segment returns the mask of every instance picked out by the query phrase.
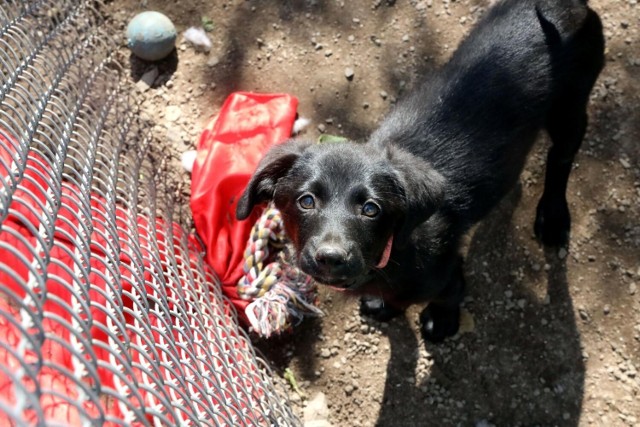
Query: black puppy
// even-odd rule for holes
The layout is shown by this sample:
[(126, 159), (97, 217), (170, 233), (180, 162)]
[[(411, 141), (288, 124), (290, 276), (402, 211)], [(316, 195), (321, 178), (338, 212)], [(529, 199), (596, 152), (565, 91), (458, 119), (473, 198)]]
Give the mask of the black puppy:
[(456, 333), (464, 285), (459, 247), (462, 236), (500, 201), (517, 181), (531, 147), (541, 129), (547, 130), (553, 144), (548, 154), (545, 187), (536, 212), (535, 233), (545, 245), (564, 245), (570, 231), (570, 217), (565, 195), (568, 177), (587, 125), (586, 108), (590, 92), (603, 65), (604, 42), (600, 18), (581, 0), (505, 0), (490, 9), (444, 67), (425, 81), (392, 111), (366, 143), (318, 144), (292, 140), (273, 148), (262, 160), (237, 205), (237, 218), (247, 218), (256, 204), (272, 200), (283, 215), (286, 230), (296, 248), (299, 266), (319, 282), (344, 291), (362, 295), (361, 312), (385, 321), (415, 302), (430, 302), (420, 317), (424, 338), (436, 342)]

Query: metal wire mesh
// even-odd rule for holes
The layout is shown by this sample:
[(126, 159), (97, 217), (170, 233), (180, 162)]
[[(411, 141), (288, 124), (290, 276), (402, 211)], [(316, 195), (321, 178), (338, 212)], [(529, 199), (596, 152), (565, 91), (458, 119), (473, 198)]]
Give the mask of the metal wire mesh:
[(233, 425), (298, 425), (281, 392), (276, 391), (267, 368), (256, 355), (220, 291), (213, 273), (203, 265), (199, 245), (175, 221), (171, 184), (149, 157), (150, 138), (127, 95), (131, 90), (116, 59), (108, 29), (102, 23), (99, 2), (74, 0), (24, 1), (0, 0), (0, 425)]

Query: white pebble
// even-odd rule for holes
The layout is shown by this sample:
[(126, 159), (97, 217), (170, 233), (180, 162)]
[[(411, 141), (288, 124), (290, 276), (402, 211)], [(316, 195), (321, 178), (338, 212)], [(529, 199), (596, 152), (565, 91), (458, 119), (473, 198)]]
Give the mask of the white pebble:
[(193, 168), (197, 155), (197, 151), (195, 150), (190, 150), (183, 153), (182, 152), (181, 161), (182, 165), (185, 170), (190, 173), (192, 172)]
[(311, 123), (311, 120), (303, 117), (299, 117), (294, 123), (292, 134), (295, 134), (294, 135), (299, 133), (306, 127)]
[(204, 29), (195, 27), (191, 27), (182, 34), (185, 39), (196, 47), (201, 49), (205, 51), (209, 51), (212, 47), (212, 43)]

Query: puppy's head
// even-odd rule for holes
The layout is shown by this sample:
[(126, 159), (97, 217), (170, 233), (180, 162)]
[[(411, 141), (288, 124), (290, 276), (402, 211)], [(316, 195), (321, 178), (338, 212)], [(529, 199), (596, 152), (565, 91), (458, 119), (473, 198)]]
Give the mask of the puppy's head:
[(299, 266), (318, 282), (352, 290), (361, 284), (370, 270), (385, 268), (393, 248), (406, 246), (415, 227), (426, 220), (437, 208), (442, 198), (443, 178), (426, 162), (394, 146), (381, 149), (354, 143), (320, 144), (291, 140), (272, 148), (262, 160), (238, 202), (236, 214), (239, 219), (246, 219), (257, 204), (273, 200), (283, 216), (286, 231), (296, 250)]

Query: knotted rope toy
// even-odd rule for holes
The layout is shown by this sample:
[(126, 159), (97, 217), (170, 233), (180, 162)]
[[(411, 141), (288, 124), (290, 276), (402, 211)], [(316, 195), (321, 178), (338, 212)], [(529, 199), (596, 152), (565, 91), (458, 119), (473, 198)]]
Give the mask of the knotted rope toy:
[(243, 300), (253, 300), (245, 309), (245, 313), (254, 331), (262, 336), (268, 337), (275, 333), (280, 333), (294, 325), (300, 323), (305, 315), (320, 316), (324, 313), (316, 306), (317, 288), (312, 278), (296, 267), (293, 263), (280, 213), (275, 207), (269, 206), (252, 228), (244, 255), (243, 275), (237, 285), (238, 294)]

